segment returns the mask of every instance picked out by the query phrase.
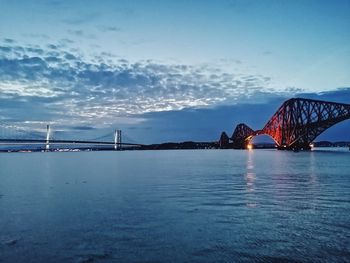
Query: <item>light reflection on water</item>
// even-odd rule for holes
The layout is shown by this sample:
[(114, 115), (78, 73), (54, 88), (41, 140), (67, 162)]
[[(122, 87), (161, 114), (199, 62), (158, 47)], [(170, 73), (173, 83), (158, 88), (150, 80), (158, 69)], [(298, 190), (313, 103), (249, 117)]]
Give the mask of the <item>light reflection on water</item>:
[(103, 152), (8, 154), (0, 154), (0, 262), (212, 262), (279, 262), (283, 261), (308, 262), (346, 262), (350, 256), (350, 154), (331, 152), (289, 152), (270, 150), (236, 151), (198, 151), (187, 151)]
[(247, 153), (248, 155), (246, 169), (246, 175), (245, 175), (247, 195), (247, 206), (253, 208), (257, 207), (257, 203), (253, 200), (257, 200), (256, 199), (253, 192), (254, 192), (254, 182), (256, 178), (256, 174), (254, 172), (254, 167), (253, 156), (254, 152), (252, 151), (248, 151)]

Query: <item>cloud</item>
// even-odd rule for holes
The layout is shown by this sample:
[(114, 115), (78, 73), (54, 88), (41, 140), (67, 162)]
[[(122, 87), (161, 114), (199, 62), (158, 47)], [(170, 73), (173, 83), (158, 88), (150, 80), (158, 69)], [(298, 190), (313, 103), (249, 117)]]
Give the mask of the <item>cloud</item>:
[(273, 52), (266, 50), (268, 51), (265, 51), (261, 54), (268, 56), (266, 55), (271, 55), (272, 53)]
[(49, 40), (50, 38), (49, 36), (45, 34), (29, 33), (23, 33), (22, 35), (26, 37), (32, 38), (34, 39)]
[(350, 87), (342, 87), (344, 88), (339, 88), (335, 90), (321, 92), (319, 93), (301, 93), (301, 92), (297, 94), (298, 97), (307, 98), (318, 100), (323, 100), (349, 104), (350, 102)]
[(15, 40), (7, 38), (6, 37), (3, 41), (4, 43), (11, 44), (15, 43)]
[(82, 131), (87, 130), (92, 130), (96, 129), (96, 128), (89, 126), (74, 126), (69, 128), (72, 128), (70, 129), (77, 130), (84, 130)]
[(117, 32), (121, 31), (121, 28), (120, 27), (112, 26), (98, 26), (97, 28), (102, 31), (105, 32)]
[[(49, 44), (43, 47), (37, 46), (19, 46), (16, 41), (0, 46), (0, 91), (1, 115), (18, 122), (33, 121), (41, 124), (49, 122), (78, 131), (78, 127), (108, 127), (116, 125), (125, 128), (138, 127), (128, 130), (133, 133), (147, 130), (151, 134), (155, 131), (155, 137), (162, 133), (163, 139), (174, 139), (176, 134), (188, 134), (188, 138), (184, 136), (178, 138), (188, 139), (192, 138), (207, 139), (223, 130), (231, 131), (235, 122), (247, 122), (252, 128), (259, 128), (274, 112), (282, 101), (301, 91), (293, 89), (287, 89), (281, 93), (269, 88), (270, 78), (266, 76), (247, 74), (236, 74), (206, 64), (198, 65), (167, 64), (157, 63), (151, 60), (132, 62), (107, 53), (86, 57), (70, 51), (68, 44)], [(336, 101), (349, 101), (349, 88), (335, 91), (316, 94), (301, 94), (302, 96), (323, 99), (332, 98)], [(81, 128), (86, 131), (90, 128)]]
[(12, 50), (12, 48), (7, 46), (0, 46), (0, 52), (6, 53), (10, 53)]
[(82, 30), (68, 30), (68, 33), (71, 35), (82, 38), (91, 39), (96, 39), (96, 35), (92, 34), (87, 34)]
[[(206, 65), (197, 66), (160, 64), (150, 61), (141, 61), (133, 64), (126, 60), (119, 60), (112, 63), (107, 54), (94, 57), (91, 61), (84, 59), (78, 55), (68, 52), (58, 45), (49, 44), (46, 50), (36, 47), (5, 46), (1, 48), (6, 51), (0, 61), (0, 70), (2, 83), (0, 87), (2, 94), (26, 97), (55, 97), (76, 115), (88, 118), (93, 118), (119, 114), (138, 114), (148, 112), (180, 109), (188, 107), (203, 107), (226, 103), (233, 103), (239, 100), (248, 99), (255, 93), (259, 92), (269, 80), (262, 76), (254, 75), (237, 75), (224, 72), (216, 68), (211, 68)], [(73, 108), (79, 106), (79, 111)]]
[[(276, 94), (264, 93), (259, 96), (265, 98), (258, 103), (241, 103), (233, 105), (221, 105), (209, 108), (184, 109), (175, 111), (151, 112), (142, 115), (144, 121), (126, 132), (133, 138), (143, 138), (145, 143), (150, 143), (170, 141), (187, 141), (191, 140), (198, 141), (217, 141), (222, 131), (224, 131), (231, 136), (237, 124), (244, 123), (256, 130), (262, 128), (273, 115), (284, 101), (290, 98), (284, 94)], [(350, 102), (350, 88), (343, 88), (322, 93), (294, 94), (294, 97), (299, 97), (348, 103)], [(336, 125), (327, 130), (318, 137), (316, 141), (325, 140), (339, 141), (342, 140), (350, 140), (350, 134), (344, 131), (350, 130), (350, 119)], [(272, 140), (263, 136), (263, 138), (259, 137), (256, 140), (273, 142)]]
[(67, 38), (64, 38), (60, 40), (59, 43), (63, 46), (69, 45), (70, 44), (75, 43), (75, 41)]
[(98, 13), (89, 13), (87, 14), (81, 14), (81, 15), (70, 18), (63, 19), (62, 22), (63, 22), (69, 25), (79, 25), (91, 22), (96, 20), (101, 15)]

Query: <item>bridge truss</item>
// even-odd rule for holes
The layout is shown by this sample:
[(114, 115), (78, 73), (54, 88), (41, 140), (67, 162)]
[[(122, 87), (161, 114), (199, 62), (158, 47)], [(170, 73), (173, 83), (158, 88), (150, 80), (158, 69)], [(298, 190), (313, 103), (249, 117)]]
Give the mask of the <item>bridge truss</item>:
[(336, 124), (347, 119), (350, 119), (350, 104), (336, 103), (332, 102), (300, 98), (293, 98), (284, 102), (266, 124), (262, 130), (253, 130), (243, 123), (237, 125), (231, 138), (230, 147), (235, 148), (244, 149), (254, 136), (263, 134), (271, 136), (276, 143), (277, 147), (281, 149), (290, 149), (295, 150), (306, 149), (310, 149), (310, 145), (316, 138), (318, 136), (327, 129)]

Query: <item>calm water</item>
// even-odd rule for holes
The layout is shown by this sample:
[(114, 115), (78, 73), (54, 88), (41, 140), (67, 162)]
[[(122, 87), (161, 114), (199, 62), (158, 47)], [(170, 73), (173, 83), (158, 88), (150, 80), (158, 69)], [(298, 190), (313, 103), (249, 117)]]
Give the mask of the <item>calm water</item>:
[(287, 152), (271, 150), (237, 151), (229, 150), (190, 151), (96, 152), (64, 153), (26, 153), (0, 154), (0, 262), (284, 262), (350, 262), (350, 152)]

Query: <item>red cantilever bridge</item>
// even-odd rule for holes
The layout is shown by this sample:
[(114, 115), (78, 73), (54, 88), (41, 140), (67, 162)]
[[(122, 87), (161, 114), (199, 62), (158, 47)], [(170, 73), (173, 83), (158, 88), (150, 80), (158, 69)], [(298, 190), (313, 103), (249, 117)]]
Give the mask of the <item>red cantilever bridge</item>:
[(310, 145), (314, 139), (327, 129), (340, 122), (350, 118), (350, 104), (337, 103), (324, 101), (300, 98), (293, 98), (284, 102), (261, 130), (254, 130), (242, 123), (237, 125), (230, 139), (224, 131), (221, 135), (219, 143), (221, 148), (225, 148), (246, 149), (250, 141), (254, 136), (261, 135), (269, 135), (276, 142), (278, 149), (305, 150), (310, 149)]

